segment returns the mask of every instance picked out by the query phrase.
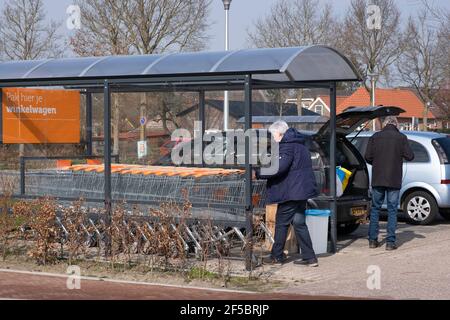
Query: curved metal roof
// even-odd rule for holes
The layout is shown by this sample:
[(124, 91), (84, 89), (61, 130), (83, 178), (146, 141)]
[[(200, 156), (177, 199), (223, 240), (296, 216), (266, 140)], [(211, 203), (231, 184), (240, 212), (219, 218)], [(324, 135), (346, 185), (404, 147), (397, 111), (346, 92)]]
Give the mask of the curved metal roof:
[(306, 46), (302, 47), (260, 49), (251, 49), (223, 52), (208, 52), (178, 53), (162, 55), (113, 56), (99, 57), (51, 59), (35, 61), (14, 61), (0, 63), (0, 86), (2, 81), (36, 81), (40, 80), (110, 78), (151, 77), (199, 75), (254, 74), (254, 79), (282, 82), (337, 81), (358, 81), (360, 78), (354, 66), (341, 54), (332, 48), (324, 46)]

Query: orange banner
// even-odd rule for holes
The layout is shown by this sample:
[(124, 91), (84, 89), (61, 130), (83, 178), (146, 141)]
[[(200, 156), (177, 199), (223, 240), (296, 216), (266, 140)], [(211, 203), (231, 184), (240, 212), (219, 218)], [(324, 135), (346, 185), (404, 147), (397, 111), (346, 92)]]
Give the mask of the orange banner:
[(8, 144), (33, 144), (80, 143), (80, 93), (76, 91), (14, 88), (7, 89), (2, 89), (3, 134), (3, 143)]

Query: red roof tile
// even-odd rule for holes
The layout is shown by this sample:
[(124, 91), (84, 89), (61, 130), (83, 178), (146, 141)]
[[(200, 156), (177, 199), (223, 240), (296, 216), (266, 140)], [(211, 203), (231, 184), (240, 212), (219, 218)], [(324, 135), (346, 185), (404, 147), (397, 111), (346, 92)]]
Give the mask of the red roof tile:
[[(376, 105), (397, 106), (407, 111), (399, 116), (410, 118), (414, 117), (419, 118), (423, 118), (424, 108), (424, 104), (415, 93), (408, 89), (376, 89)], [(370, 106), (370, 94), (363, 86), (355, 91), (352, 95), (340, 103), (337, 104), (337, 114), (342, 113), (347, 108), (353, 106)], [(433, 119), (436, 117), (430, 112), (428, 114), (428, 118)]]

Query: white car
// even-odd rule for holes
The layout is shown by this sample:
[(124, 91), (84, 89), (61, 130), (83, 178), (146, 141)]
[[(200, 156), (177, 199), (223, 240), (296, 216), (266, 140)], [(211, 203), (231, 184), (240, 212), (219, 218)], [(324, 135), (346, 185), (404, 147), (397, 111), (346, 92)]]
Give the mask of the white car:
[[(420, 224), (424, 225), (432, 223), (439, 214), (446, 220), (450, 220), (450, 136), (444, 134), (428, 132), (401, 131), (407, 136), (416, 158), (410, 162), (405, 162), (403, 166), (403, 179), (402, 188), (400, 192), (400, 209), (404, 212), (408, 222), (415, 224)], [(371, 131), (349, 134), (347, 137), (356, 147), (364, 156), (367, 146), (368, 140), (375, 133)], [(368, 164), (369, 174), (371, 176), (371, 166)]]

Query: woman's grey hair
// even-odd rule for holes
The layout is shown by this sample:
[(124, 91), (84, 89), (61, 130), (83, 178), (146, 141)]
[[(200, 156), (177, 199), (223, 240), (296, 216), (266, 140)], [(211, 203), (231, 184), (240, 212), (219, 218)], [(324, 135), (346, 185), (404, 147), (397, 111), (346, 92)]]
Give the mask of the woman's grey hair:
[(274, 132), (276, 132), (281, 133), (279, 134), (284, 135), (288, 130), (289, 128), (288, 124), (284, 121), (280, 120), (274, 123), (269, 127), (269, 131), (273, 136)]
[(385, 118), (384, 123), (384, 127), (388, 125), (393, 125), (397, 127), (398, 127), (399, 123), (398, 125), (398, 120), (396, 116), (389, 116)]

